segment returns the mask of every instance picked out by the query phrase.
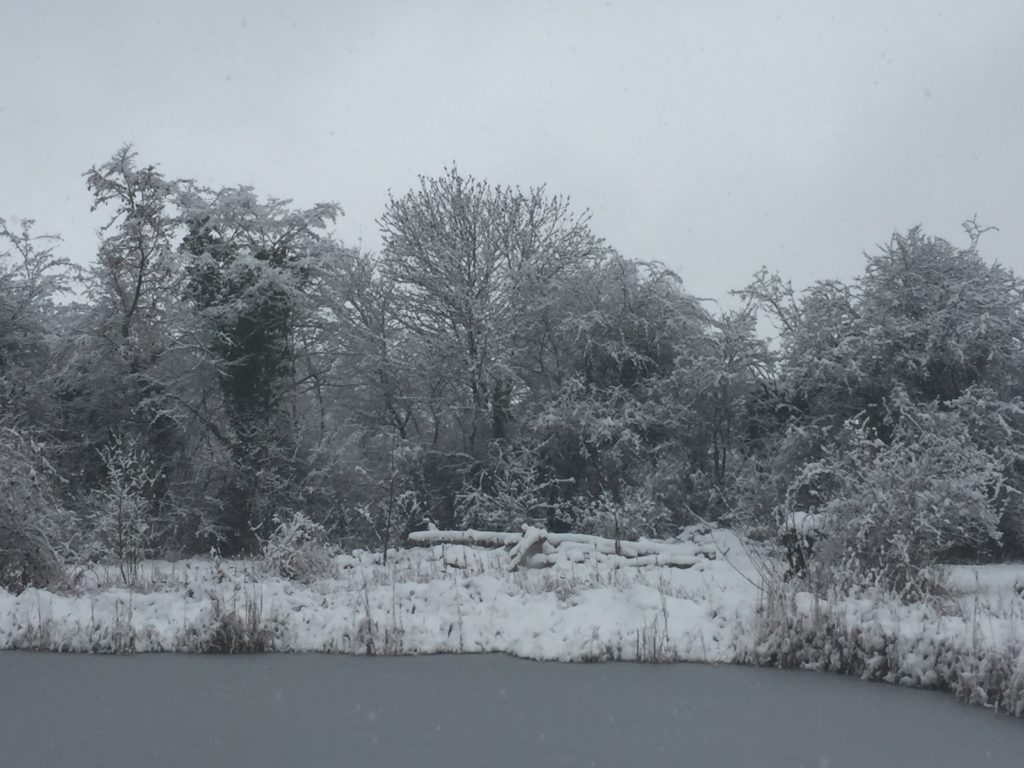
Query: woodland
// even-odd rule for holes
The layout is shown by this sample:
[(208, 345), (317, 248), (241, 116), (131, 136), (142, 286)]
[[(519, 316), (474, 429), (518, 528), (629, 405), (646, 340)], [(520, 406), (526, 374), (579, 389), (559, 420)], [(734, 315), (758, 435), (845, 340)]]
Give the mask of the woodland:
[[(799, 567), (826, 569), (834, 580), (905, 588), (933, 563), (1010, 561), (1024, 555), (1024, 300), (1020, 278), (982, 256), (985, 228), (969, 219), (960, 246), (914, 227), (865, 252), (854, 279), (817, 281), (802, 290), (766, 267), (721, 303), (695, 298), (671, 269), (622, 255), (592, 230), (589, 214), (543, 186), (524, 190), (475, 179), (454, 167), (389, 200), (376, 223), (383, 246), (377, 254), (344, 244), (331, 231), (342, 208), (326, 202), (305, 210), (242, 185), (215, 189), (165, 175), (126, 146), (83, 175), (101, 228), (90, 264), (73, 264), (58, 236), (38, 232), (31, 221), (0, 221), (0, 531), (0, 585), (16, 590), (58, 581), (68, 563), (112, 563), (130, 571), (147, 558), (256, 555), (283, 542), (380, 551), (403, 546), (411, 532), (428, 528), (518, 531), (525, 526), (625, 540), (668, 537), (694, 522), (732, 528), (755, 540), (782, 543), (812, 520), (815, 544)], [(855, 256), (865, 243), (834, 244)]]

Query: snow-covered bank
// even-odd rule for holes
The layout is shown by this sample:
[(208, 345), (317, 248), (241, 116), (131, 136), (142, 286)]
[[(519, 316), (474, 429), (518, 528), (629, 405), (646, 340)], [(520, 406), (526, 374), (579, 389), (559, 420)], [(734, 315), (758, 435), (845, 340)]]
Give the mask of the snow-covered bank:
[(955, 566), (946, 568), (941, 582), (946, 590), (909, 604), (884, 593), (818, 596), (779, 584), (766, 591), (757, 618), (757, 641), (751, 654), (743, 659), (753, 663), (829, 671), (911, 687), (934, 688), (953, 692), (959, 699), (992, 707), (1015, 716), (1024, 716), (1024, 599), (1021, 594), (1024, 583), (1024, 566), (1006, 564), (986, 566)]
[(122, 586), (118, 570), (99, 568), (80, 573), (76, 592), (67, 594), (31, 589), (17, 596), (0, 590), (0, 648), (83, 652), (258, 651), (402, 654), (499, 652), (539, 660), (584, 661), (608, 660), (733, 662), (814, 668), (907, 685), (951, 690), (962, 698), (1024, 716), (1023, 566), (951, 567), (946, 580), (950, 593), (908, 605), (882, 594), (818, 598), (778, 579), (762, 581), (766, 572), (781, 573), (781, 564), (751, 556), (752, 547), (728, 531), (693, 528), (673, 542), (645, 544), (618, 555), (592, 542), (567, 540), (535, 556), (546, 568), (514, 568), (516, 549), (442, 543), (390, 552), (385, 564), (379, 554), (359, 553), (337, 557), (337, 575), (306, 585), (269, 575), (261, 562), (196, 559), (179, 562), (146, 562), (134, 587)]
[(77, 594), (58, 594), (33, 588), (17, 596), (0, 591), (0, 647), (90, 652), (239, 650), (316, 651), (366, 654), (416, 654), (458, 652), (500, 652), (536, 659), (576, 661), (609, 659), (731, 661), (749, 645), (751, 621), (758, 600), (757, 573), (739, 540), (727, 531), (692, 531), (683, 540), (657, 546), (660, 556), (645, 561), (571, 545), (544, 559), (548, 567), (513, 570), (506, 550), (446, 544), (390, 552), (386, 565), (380, 556), (362, 552), (337, 558), (338, 576), (306, 585), (267, 575), (258, 563), (202, 560), (146, 563), (134, 588), (120, 586), (118, 573), (101, 569), (83, 573)]

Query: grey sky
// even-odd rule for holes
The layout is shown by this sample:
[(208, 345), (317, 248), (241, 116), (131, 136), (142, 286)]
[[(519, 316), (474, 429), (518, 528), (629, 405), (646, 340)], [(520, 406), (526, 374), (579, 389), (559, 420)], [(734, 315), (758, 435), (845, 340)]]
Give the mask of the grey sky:
[(863, 250), (914, 224), (963, 243), (958, 224), (972, 214), (1002, 230), (985, 237), (984, 254), (1024, 272), (1024, 2), (1003, 2), (335, 2), (161, 2), (0, 0), (0, 215), (37, 218), (40, 229), (65, 235), (64, 252), (83, 263), (90, 258), (101, 217), (91, 214), (81, 173), (130, 140), (144, 162), (157, 162), (169, 176), (189, 176), (209, 185), (252, 184), (262, 192), (304, 204), (334, 199), (347, 211), (337, 231), (347, 243), (380, 246), (375, 223), (391, 189), (398, 195), (455, 160), (462, 171), (500, 183), (547, 186), (593, 211), (593, 229), (629, 257), (662, 260), (681, 274), (689, 291), (720, 298), (764, 263), (804, 285), (813, 279), (853, 274)]

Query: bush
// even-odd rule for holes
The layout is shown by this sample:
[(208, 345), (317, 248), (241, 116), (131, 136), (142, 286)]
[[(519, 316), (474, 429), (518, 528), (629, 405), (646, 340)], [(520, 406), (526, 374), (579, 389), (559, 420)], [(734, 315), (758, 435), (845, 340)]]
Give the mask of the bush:
[(465, 483), (456, 497), (457, 516), (465, 527), (496, 531), (518, 531), (525, 525), (548, 526), (552, 520), (560, 520), (566, 518), (565, 503), (557, 501), (559, 486), (565, 481), (545, 480), (542, 476), (540, 460), (535, 451), (525, 448), (513, 449), (497, 444), (492, 447), (491, 466)]
[(288, 520), (274, 515), (275, 530), (263, 545), (264, 559), (271, 572), (288, 579), (308, 583), (323, 578), (330, 578), (336, 574), (336, 566), (332, 551), (326, 542), (326, 532), (323, 526), (311, 520), (301, 512), (295, 512)]
[[(421, 477), (424, 460), (423, 451), (411, 443), (389, 437), (367, 440), (368, 448), (360, 443), (354, 450), (348, 445), (347, 466), (348, 476), (341, 484), (348, 507), (344, 516), (345, 547), (387, 551), (391, 547), (400, 546), (407, 534), (418, 526), (430, 513), (429, 494), (425, 492)], [(366, 450), (368, 455), (360, 455), (359, 450)]]
[[(939, 411), (937, 406), (916, 408), (905, 403), (892, 442), (888, 445), (873, 437), (867, 428), (850, 423), (822, 460), (809, 463), (791, 488), (790, 498), (817, 498), (821, 504), (811, 510), (824, 514), (822, 536), (814, 551), (810, 568), (833, 584), (870, 584), (905, 591), (925, 585), (928, 567), (943, 560), (979, 556), (999, 543), (999, 515), (995, 502), (1003, 478), (991, 456), (975, 445), (958, 415)], [(791, 507), (786, 514), (799, 513)]]
[(0, 587), (18, 593), (29, 587), (49, 587), (63, 584), (64, 576), (62, 545), (67, 541), (64, 534), (68, 521), (67, 513), (56, 500), (53, 490), (54, 474), (39, 445), (23, 432), (10, 427), (0, 427), (0, 562)]
[(627, 489), (621, 502), (617, 502), (610, 493), (604, 492), (597, 498), (592, 500), (581, 509), (576, 525), (577, 531), (617, 540), (635, 540), (641, 537), (660, 537), (665, 535), (672, 526), (670, 513), (641, 490)]
[(1024, 398), (1004, 399), (993, 390), (975, 387), (948, 405), (963, 421), (974, 443), (992, 457), (1003, 476), (1003, 484), (995, 496), (996, 507), (1001, 515), (1000, 527), (1004, 558), (1024, 559)]
[(235, 606), (229, 611), (219, 600), (215, 599), (213, 609), (213, 626), (208, 638), (198, 646), (198, 650), (204, 653), (226, 654), (264, 653), (273, 649), (274, 632), (263, 619), (262, 600), (247, 594), (243, 611), (239, 612)]

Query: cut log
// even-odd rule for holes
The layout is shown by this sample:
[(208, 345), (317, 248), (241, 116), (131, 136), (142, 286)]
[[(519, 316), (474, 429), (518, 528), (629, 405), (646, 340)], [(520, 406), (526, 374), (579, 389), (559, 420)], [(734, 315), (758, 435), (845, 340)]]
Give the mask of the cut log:
[(460, 544), (496, 548), (515, 545), (522, 537), (521, 533), (480, 531), (470, 529), (461, 531), (441, 530), (415, 531), (408, 536), (410, 542), (421, 544)]
[(513, 546), (509, 553), (511, 564), (511, 570), (516, 571), (522, 566), (528, 566), (532, 564), (531, 559), (543, 552), (549, 535), (547, 531), (534, 527), (524, 525), (524, 529), (519, 541)]

